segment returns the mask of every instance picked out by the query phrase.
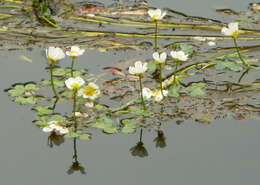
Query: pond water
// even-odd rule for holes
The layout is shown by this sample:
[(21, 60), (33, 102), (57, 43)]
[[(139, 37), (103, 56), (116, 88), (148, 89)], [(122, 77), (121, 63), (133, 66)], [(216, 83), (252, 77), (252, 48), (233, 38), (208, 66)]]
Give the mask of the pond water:
[[(4, 49), (0, 51), (1, 71), (0, 83), (1, 114), (0, 139), (1, 152), (0, 165), (0, 177), (2, 185), (40, 185), (51, 184), (55, 185), (68, 184), (115, 185), (119, 184), (130, 185), (154, 185), (158, 184), (197, 185), (246, 185), (258, 185), (260, 180), (259, 174), (260, 170), (260, 125), (258, 120), (252, 119), (237, 120), (223, 119), (213, 121), (209, 124), (186, 120), (180, 124), (176, 124), (176, 120), (168, 120), (161, 125), (156, 125), (163, 132), (166, 139), (166, 146), (162, 148), (155, 146), (155, 139), (158, 133), (155, 129), (138, 128), (134, 134), (105, 134), (100, 131), (96, 131), (92, 133), (93, 140), (85, 141), (70, 139), (66, 139), (62, 145), (51, 148), (48, 145), (48, 135), (31, 122), (36, 119), (35, 114), (28, 105), (21, 106), (13, 101), (4, 90), (10, 88), (13, 84), (34, 81), (38, 82), (49, 77), (45, 55), (44, 47), (40, 48), (15, 50), (8, 51)], [(159, 2), (155, 1), (148, 2), (150, 6), (170, 7), (176, 10), (190, 15), (201, 16), (214, 19), (220, 16), (214, 12), (214, 8), (231, 8), (238, 11), (245, 11), (251, 1), (243, 0), (223, 0), (219, 1), (207, 0), (198, 0), (194, 3), (187, 0), (178, 1), (163, 0)], [(101, 52), (96, 50), (88, 50), (79, 59), (76, 64), (77, 68), (88, 69), (90, 73), (97, 74), (103, 73), (103, 67), (115, 65), (119, 61), (133, 61), (145, 59), (152, 53), (152, 48), (145, 50), (134, 50)], [(141, 131), (142, 133), (142, 142), (146, 149), (146, 157), (133, 156), (130, 150), (139, 142)], [(86, 175), (76, 171), (72, 174), (67, 173), (75, 158), (75, 151), (80, 165), (85, 168)], [(70, 114), (71, 110), (71, 102), (62, 102), (55, 107), (62, 112)], [(259, 75), (256, 71), (251, 77), (247, 77), (245, 80), (259, 79)], [(70, 60), (65, 58), (60, 65), (64, 67), (70, 65)], [(24, 61), (21, 56), (29, 57), (33, 62)]]

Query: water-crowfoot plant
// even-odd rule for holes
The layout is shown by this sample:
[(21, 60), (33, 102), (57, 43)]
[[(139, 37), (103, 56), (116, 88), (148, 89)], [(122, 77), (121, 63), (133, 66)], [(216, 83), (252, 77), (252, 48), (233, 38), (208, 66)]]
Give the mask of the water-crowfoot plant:
[(143, 63), (140, 61), (136, 61), (134, 65), (135, 66), (130, 66), (129, 69), (129, 73), (131, 74), (139, 77), (140, 94), (140, 95), (144, 110), (146, 110), (145, 102), (144, 101), (143, 90), (142, 83), (142, 79), (144, 75), (144, 74), (147, 70), (148, 69), (146, 61), (145, 63)]
[(66, 57), (65, 56), (65, 55), (62, 49), (58, 47), (48, 47), (50, 48), (46, 49), (46, 56), (50, 66), (50, 72), (51, 84), (52, 90), (55, 96), (56, 100), (56, 103), (59, 99), (59, 97), (54, 84), (53, 74), (54, 66), (57, 62), (58, 61)]
[(175, 66), (174, 79), (174, 84), (178, 83), (177, 82), (176, 80), (177, 80), (176, 74), (178, 69), (179, 62), (187, 61), (188, 59), (188, 55), (184, 53), (184, 52), (180, 50), (181, 51), (171, 51), (171, 53), (170, 53), (175, 62)]
[(155, 23), (155, 27), (154, 42), (154, 48), (156, 52), (158, 48), (157, 47), (158, 28), (158, 21), (162, 20), (163, 18), (167, 13), (166, 11), (162, 11), (161, 9), (150, 9), (149, 8), (148, 13), (151, 18)]
[(66, 55), (70, 57), (71, 57), (71, 70), (70, 74), (71, 72), (71, 77), (74, 77), (74, 72), (73, 74), (74, 68), (74, 64), (77, 58), (78, 57), (82, 55), (84, 55), (82, 54), (86, 51), (85, 50), (80, 48), (81, 47), (76, 46), (72, 46), (69, 51), (66, 51)]
[(78, 91), (79, 90), (81, 86), (85, 84), (85, 81), (80, 77), (72, 78), (72, 77), (68, 79), (65, 82), (67, 88), (73, 91), (73, 106), (72, 115), (73, 113), (74, 127), (76, 133), (77, 127), (77, 119), (76, 112), (77, 106), (76, 108), (77, 103), (77, 99)]
[(163, 80), (162, 75), (163, 77), (162, 71), (163, 73), (163, 67), (165, 64), (165, 62), (167, 58), (167, 53), (165, 52), (161, 53), (161, 54), (157, 52), (154, 52), (153, 55), (153, 59), (155, 60), (156, 64), (160, 65), (159, 66), (160, 76), (159, 74), (160, 79), (158, 80), (160, 80), (160, 84), (161, 94), (163, 94), (163, 88), (162, 84)]
[(224, 27), (221, 29), (221, 33), (227, 36), (228, 36), (232, 37), (237, 53), (239, 58), (243, 64), (246, 68), (250, 68), (250, 66), (247, 61), (243, 58), (238, 47), (237, 40), (237, 38), (239, 34), (239, 27), (238, 22), (232, 22), (228, 24), (228, 27)]

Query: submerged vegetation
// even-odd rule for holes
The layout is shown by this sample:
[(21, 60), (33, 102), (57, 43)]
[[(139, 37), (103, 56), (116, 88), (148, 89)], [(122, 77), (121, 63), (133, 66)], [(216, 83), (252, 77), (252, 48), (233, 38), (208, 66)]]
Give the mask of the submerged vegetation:
[[(216, 119), (259, 119), (260, 112), (259, 99), (260, 82), (257, 75), (260, 69), (259, 62), (259, 55), (255, 51), (259, 50), (260, 31), (255, 29), (241, 29), (238, 22), (232, 22), (227, 25), (219, 21), (192, 17), (170, 10), (165, 11), (146, 7), (119, 8), (85, 4), (78, 6), (61, 1), (65, 8), (58, 11), (50, 5), (50, 0), (17, 1), (11, 0), (4, 0), (0, 5), (0, 19), (4, 20), (0, 31), (4, 40), (4, 47), (11, 49), (20, 49), (15, 43), (19, 40), (21, 47), (42, 46), (46, 48), (46, 57), (50, 78), (39, 82), (29, 82), (22, 84), (15, 84), (6, 91), (15, 102), (24, 105), (31, 104), (36, 114), (35, 124), (45, 132), (49, 134), (48, 141), (49, 146), (58, 145), (64, 142), (64, 138), (72, 138), (74, 146), (73, 162), (68, 171), (69, 174), (78, 171), (85, 175), (85, 170), (78, 161), (76, 145), (77, 140), (90, 140), (94, 130), (98, 129), (107, 134), (132, 134), (140, 131), (140, 138), (136, 145), (130, 149), (131, 155), (142, 157), (148, 156), (148, 152), (142, 140), (144, 129), (154, 130), (158, 135), (154, 140), (156, 147), (162, 148), (166, 147), (166, 138), (161, 128), (162, 124), (173, 120), (178, 124), (187, 119), (192, 119), (201, 123), (209, 123)], [(96, 49), (102, 52), (107, 52), (111, 50), (133, 50), (142, 51), (146, 49), (150, 51), (150, 57), (142, 60), (129, 63), (121, 68), (114, 66), (105, 67), (102, 74), (91, 74), (86, 70), (77, 68), (78, 57), (83, 57), (86, 49)], [(71, 114), (65, 114), (57, 108), (58, 103), (71, 107)], [(71, 60), (71, 65), (63, 69), (59, 64), (67, 55)], [(117, 28), (128, 27), (130, 32), (116, 32)], [(34, 16), (28, 16), (28, 12), (34, 12)], [(46, 89), (50, 89), (52, 94), (46, 93)], [(12, 14), (8, 13), (7, 9), (12, 9)], [(113, 32), (106, 30), (112, 30), (106, 28), (113, 28)], [(107, 74), (113, 76), (105, 78)]]

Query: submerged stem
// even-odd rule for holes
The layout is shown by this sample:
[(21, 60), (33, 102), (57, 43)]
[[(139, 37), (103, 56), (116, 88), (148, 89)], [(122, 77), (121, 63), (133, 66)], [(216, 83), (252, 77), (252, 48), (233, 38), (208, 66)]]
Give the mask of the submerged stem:
[(71, 65), (71, 69), (70, 74), (71, 72), (71, 77), (74, 77), (73, 70), (74, 72), (74, 66), (76, 58), (75, 57), (71, 57), (72, 60)]
[(176, 73), (177, 75), (178, 66), (178, 62), (176, 62), (174, 74), (174, 84), (177, 84)]
[(73, 113), (74, 127), (76, 133), (77, 130), (77, 125), (76, 112), (76, 108), (77, 94), (77, 90), (76, 88), (73, 92), (73, 106), (72, 115)]
[(250, 66), (248, 64), (243, 58), (238, 47), (238, 46), (237, 42), (236, 37), (232, 37), (233, 39), (236, 50), (239, 57), (244, 66), (248, 68)]
[(54, 64), (52, 63), (50, 63), (50, 72), (51, 84), (52, 90), (55, 96), (56, 100), (56, 103), (59, 99), (59, 97), (56, 91), (54, 82), (53, 75)]
[(139, 75), (139, 79), (140, 91), (140, 95), (143, 106), (143, 109), (146, 110), (146, 108), (143, 95), (143, 90), (142, 81), (142, 77), (143, 76)]
[(163, 83), (162, 74), (162, 64), (159, 64), (160, 74), (160, 87), (161, 93), (164, 99), (163, 88), (162, 81)]
[(158, 48), (157, 47), (158, 31), (158, 22), (159, 21), (155, 20), (155, 29), (154, 42), (154, 49), (156, 52)]

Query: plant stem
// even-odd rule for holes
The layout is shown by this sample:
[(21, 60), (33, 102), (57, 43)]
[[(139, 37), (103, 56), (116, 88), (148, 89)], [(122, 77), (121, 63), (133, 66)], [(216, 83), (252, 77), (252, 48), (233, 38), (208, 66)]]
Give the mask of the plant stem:
[(142, 142), (143, 130), (141, 127), (140, 132), (139, 141)]
[(139, 79), (140, 91), (140, 95), (143, 106), (143, 109), (146, 110), (146, 108), (144, 100), (143, 93), (142, 81), (142, 77), (143, 76), (139, 75)]
[(59, 97), (56, 91), (54, 83), (53, 74), (54, 64), (52, 63), (50, 63), (50, 72), (51, 84), (52, 90), (54, 94), (56, 99), (58, 99), (56, 101), (60, 100), (59, 99)]
[(176, 75), (178, 68), (178, 62), (176, 62), (174, 76), (174, 84), (177, 84)]
[(248, 68), (250, 66), (248, 64), (243, 58), (238, 47), (238, 46), (237, 42), (236, 37), (232, 37), (233, 39), (236, 50), (239, 57), (244, 66)]
[(163, 83), (162, 74), (162, 64), (159, 64), (160, 74), (160, 87), (161, 93), (164, 99), (163, 88), (162, 81)]
[(77, 125), (76, 112), (76, 108), (77, 94), (77, 90), (76, 88), (73, 92), (73, 110), (72, 110), (74, 122), (75, 122), (74, 125), (75, 133), (77, 130)]
[(73, 70), (74, 72), (74, 66), (76, 58), (75, 57), (71, 57), (72, 60), (71, 65), (71, 69), (70, 74), (71, 72), (71, 77), (74, 77)]
[(157, 39), (158, 35), (158, 22), (159, 21), (155, 20), (155, 30), (154, 43), (154, 49), (156, 52), (158, 48), (157, 47), (157, 41), (158, 37)]

